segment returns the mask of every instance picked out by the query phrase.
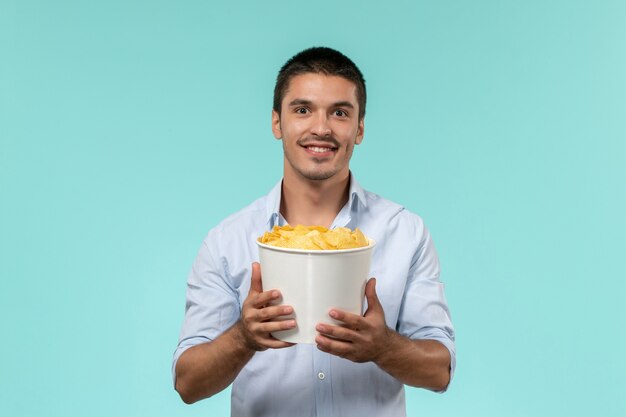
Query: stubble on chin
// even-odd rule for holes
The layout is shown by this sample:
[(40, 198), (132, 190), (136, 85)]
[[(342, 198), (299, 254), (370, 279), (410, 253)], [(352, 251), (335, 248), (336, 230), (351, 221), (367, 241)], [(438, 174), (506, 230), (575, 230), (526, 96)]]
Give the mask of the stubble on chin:
[(335, 172), (300, 172), (301, 175), (307, 179), (313, 181), (321, 181), (326, 180), (330, 178), (334, 175), (335, 175)]
[[(337, 173), (337, 170), (333, 169), (321, 170), (323, 169), (312, 169), (308, 170), (299, 168), (288, 152), (285, 149), (285, 147), (283, 143), (284, 156), (290, 166), (292, 170), (302, 177), (308, 180), (315, 181), (321, 181), (329, 179)], [(312, 161), (316, 164), (322, 164), (324, 160), (316, 158), (312, 158)]]
[[(304, 169), (300, 168), (291, 160), (287, 154), (284, 154), (287, 160), (293, 171), (297, 173), (302, 177), (308, 180), (315, 181), (321, 181), (326, 180), (330, 178), (336, 174), (336, 170), (332, 169), (323, 170), (321, 167), (318, 169)], [(323, 161), (315, 158), (311, 159), (317, 164), (321, 164)]]

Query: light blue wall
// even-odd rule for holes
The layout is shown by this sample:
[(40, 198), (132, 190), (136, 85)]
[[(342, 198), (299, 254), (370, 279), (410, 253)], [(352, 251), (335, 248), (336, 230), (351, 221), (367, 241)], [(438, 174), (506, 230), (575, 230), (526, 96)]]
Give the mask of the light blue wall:
[(458, 335), (458, 369), (453, 385), (444, 396), (410, 388), (407, 392), (409, 415), (468, 416), (549, 416), (626, 415), (622, 392), (626, 366), (624, 237), (626, 233), (626, 4), (619, 1), (393, 1), (365, 7), (366, 2), (56, 1), (0, 0), (0, 370), (0, 414), (7, 416), (227, 416), (228, 391), (190, 407), (183, 404), (171, 387), (170, 364), (183, 314), (185, 279), (204, 234), (222, 218), (268, 191), (282, 173), (281, 147), (270, 132), (271, 98), (275, 74), (286, 58), (313, 44), (335, 47), (350, 56), (364, 71), (369, 90), (365, 141), (355, 152), (352, 168), (363, 186), (420, 213), (433, 233), (443, 266), (443, 276)]

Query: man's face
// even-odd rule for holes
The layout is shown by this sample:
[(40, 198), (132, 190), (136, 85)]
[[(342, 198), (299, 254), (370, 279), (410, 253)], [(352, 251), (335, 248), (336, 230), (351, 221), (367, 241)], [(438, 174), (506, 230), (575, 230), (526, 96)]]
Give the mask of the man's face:
[(272, 117), (272, 130), (275, 137), (282, 140), (285, 158), (285, 177), (295, 175), (311, 180), (326, 180), (339, 174), (340, 179), (348, 175), (349, 163), (355, 144), (360, 144), (363, 138), (364, 130), (363, 120), (358, 119), (359, 110), (356, 95), (356, 85), (344, 78), (314, 73), (306, 73), (292, 78), (281, 104), (281, 116), (273, 110)]

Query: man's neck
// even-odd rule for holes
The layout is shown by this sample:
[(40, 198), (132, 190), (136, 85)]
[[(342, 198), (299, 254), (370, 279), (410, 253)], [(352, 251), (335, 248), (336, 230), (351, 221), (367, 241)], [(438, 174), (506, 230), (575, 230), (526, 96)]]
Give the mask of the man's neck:
[(290, 225), (318, 225), (326, 227), (330, 227), (336, 216), (349, 199), (350, 173), (348, 172), (340, 177), (320, 181), (316, 181), (288, 176), (283, 179), (280, 212)]

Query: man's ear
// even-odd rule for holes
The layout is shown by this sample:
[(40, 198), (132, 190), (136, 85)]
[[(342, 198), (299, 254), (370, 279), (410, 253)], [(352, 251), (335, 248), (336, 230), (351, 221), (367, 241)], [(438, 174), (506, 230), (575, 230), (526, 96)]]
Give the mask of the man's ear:
[(364, 118), (361, 118), (359, 121), (358, 129), (356, 138), (355, 142), (358, 146), (362, 141), (364, 136)]
[(280, 122), (280, 115), (274, 110), (272, 110), (272, 131), (275, 138), (279, 140), (282, 139), (282, 132)]

